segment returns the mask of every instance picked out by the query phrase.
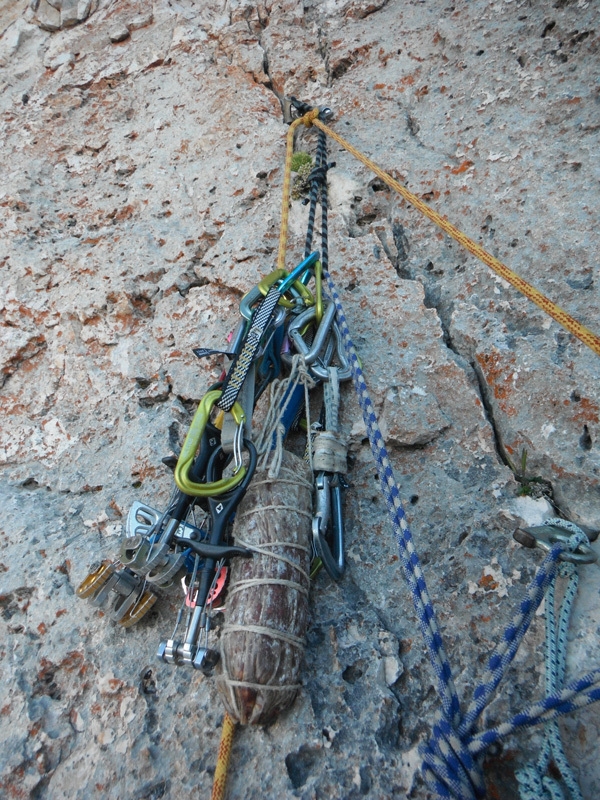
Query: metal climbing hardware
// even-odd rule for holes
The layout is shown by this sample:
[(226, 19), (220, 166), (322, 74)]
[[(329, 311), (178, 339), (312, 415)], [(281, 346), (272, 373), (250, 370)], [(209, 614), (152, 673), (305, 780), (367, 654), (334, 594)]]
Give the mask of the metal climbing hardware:
[[(544, 600), (545, 634), (545, 690), (548, 697), (563, 691), (567, 665), (568, 631), (572, 608), (576, 597), (579, 583), (578, 567), (595, 562), (596, 555), (589, 546), (589, 535), (576, 525), (560, 518), (547, 519), (542, 525), (515, 530), (514, 538), (526, 547), (538, 548), (549, 554), (548, 559), (558, 552), (558, 568), (547, 583)], [(519, 788), (520, 800), (538, 800), (541, 787), (543, 796), (561, 798), (565, 796), (563, 788), (567, 788), (568, 796), (573, 800), (583, 800), (583, 796), (576, 776), (569, 763), (562, 740), (561, 731), (556, 720), (548, 720), (544, 726), (543, 742), (537, 760), (518, 769), (515, 774)], [(559, 579), (566, 580), (560, 603), (557, 609), (556, 590)]]
[[(199, 483), (190, 478), (189, 472), (213, 408), (222, 397), (223, 391), (218, 390), (207, 393), (199, 405), (182, 448), (175, 471), (175, 482), (181, 491), (191, 496), (207, 497), (224, 493), (232, 489), (243, 480), (246, 470), (240, 460), (236, 466), (236, 470), (230, 478), (222, 479), (209, 483)], [(239, 404), (233, 403), (230, 409), (241, 432), (245, 418), (243, 409)]]
[[(210, 674), (220, 658), (216, 646), (215, 603), (226, 613), (244, 593), (264, 584), (308, 598), (308, 581), (322, 565), (332, 579), (339, 580), (345, 571), (343, 497), (346, 481), (346, 446), (340, 421), (341, 382), (353, 378), (404, 571), (432, 665), (441, 711), (428, 743), (420, 745), (423, 776), (428, 789), (442, 797), (469, 800), (486, 796), (480, 757), (490, 747), (520, 727), (548, 721), (600, 699), (600, 668), (564, 686), (561, 680), (548, 684), (547, 695), (501, 725), (482, 730), (480, 721), (546, 593), (561, 570), (575, 571), (575, 564), (597, 560), (581, 530), (560, 519), (514, 533), (517, 541), (547, 553), (513, 620), (490, 655), (480, 685), (474, 690), (470, 703), (459, 697), (389, 458), (339, 296), (328, 267), (327, 135), (333, 138), (442, 229), (600, 354), (600, 338), (570, 317), (352, 147), (325, 124), (333, 117), (331, 110), (284, 98), (283, 106), (289, 117), (278, 257), (270, 272), (241, 299), (239, 320), (230, 337), (230, 350), (196, 349), (197, 356), (222, 354), (226, 361), (219, 383), (209, 388), (194, 415), (175, 466), (175, 488), (164, 512), (138, 501), (130, 509), (117, 559), (96, 565), (75, 592), (80, 598), (109, 607), (109, 616), (125, 628), (144, 618), (164, 591), (182, 586), (184, 594), (171, 635), (160, 642), (158, 658)], [(286, 269), (290, 184), (295, 131), (301, 124), (318, 128), (315, 165), (309, 176), (309, 210), (303, 259), (291, 270)], [(263, 513), (280, 514), (274, 540), (253, 541), (244, 529), (247, 510), (238, 506), (251, 485), (256, 467), (262, 474), (246, 497), (254, 500), (265, 487)], [(297, 650), (303, 647), (305, 634), (268, 627), (261, 616), (259, 624), (224, 623), (221, 642), (239, 631)], [(294, 577), (243, 575), (262, 560), (292, 568)], [(279, 540), (289, 515), (297, 512), (304, 525), (305, 542)], [(248, 424), (257, 403), (268, 388), (269, 401), (262, 430), (254, 437)], [(290, 483), (303, 497), (304, 507), (267, 504)], [(283, 442), (303, 430), (307, 433), (303, 456), (284, 451)], [(312, 426), (309, 390), (323, 393), (321, 420)], [(317, 204), (321, 206), (320, 253), (312, 250)], [(257, 684), (232, 677), (229, 683), (256, 697)], [(295, 696), (300, 684), (257, 686)], [(286, 456), (289, 467), (277, 490), (272, 488)], [(240, 573), (229, 594), (226, 584), (228, 571)], [(232, 727), (228, 712), (223, 727), (230, 739)], [(311, 535), (315, 558), (310, 568)], [(314, 276), (314, 293), (308, 287)]]
[[(343, 576), (345, 569), (344, 538), (344, 527), (341, 490), (342, 492), (341, 476), (337, 475), (333, 478), (326, 473), (322, 472), (317, 474), (315, 481), (315, 513), (312, 524), (313, 543), (316, 557), (320, 559), (330, 577), (337, 581)], [(332, 540), (332, 546), (328, 540), (329, 535)], [(334, 486), (332, 480), (336, 481)]]
[[(255, 446), (247, 440), (243, 443), (250, 455), (248, 468), (241, 483), (229, 493), (208, 499), (211, 523), (209, 538), (205, 541), (198, 541), (188, 535), (186, 531), (176, 537), (177, 544), (189, 547), (196, 555), (193, 572), (186, 597), (194, 601), (187, 604), (188, 614), (184, 638), (178, 641), (175, 637), (181, 618), (179, 616), (173, 636), (160, 644), (157, 654), (161, 660), (178, 665), (188, 665), (209, 674), (218, 661), (218, 652), (209, 647), (210, 618), (207, 606), (211, 605), (210, 594), (220, 576), (224, 561), (235, 556), (251, 557), (252, 553), (245, 548), (224, 544), (226, 529), (254, 473), (257, 457)], [(207, 482), (213, 482), (220, 453), (217, 449), (213, 454), (207, 468)]]
[(313, 467), (315, 471), (315, 512), (312, 523), (313, 543), (316, 557), (320, 560), (332, 579), (339, 580), (343, 575), (345, 568), (344, 541), (344, 527), (342, 501), (342, 490), (347, 486), (344, 476), (347, 470), (347, 450), (339, 430), (340, 383), (342, 371), (336, 367), (328, 366), (327, 371), (327, 379), (323, 386), (323, 407), (321, 429), (317, 431), (312, 441), (313, 455)]
[[(282, 352), (289, 348), (289, 330), (299, 319), (304, 320), (302, 331), (306, 337), (314, 327), (315, 298), (309, 286), (320, 253), (309, 251), (292, 270), (274, 269), (241, 299), (239, 321), (228, 338), (230, 349), (196, 348), (197, 356), (222, 355), (227, 365), (219, 382), (210, 386), (195, 412), (178, 457), (168, 457), (164, 463), (173, 468), (176, 488), (165, 510), (135, 500), (125, 520), (124, 535), (115, 561), (104, 560), (82, 583), (76, 594), (98, 606), (109, 605), (109, 616), (126, 628), (136, 623), (150, 610), (162, 592), (183, 585), (184, 595), (171, 636), (161, 641), (157, 656), (169, 664), (190, 666), (208, 674), (219, 660), (211, 631), (215, 602), (226, 603), (228, 566), (233, 558), (252, 558), (252, 550), (232, 539), (231, 528), (238, 506), (252, 479), (258, 457), (249, 426), (257, 402), (269, 385), (293, 362), (293, 358), (284, 360)], [(335, 476), (323, 475), (323, 483), (327, 488), (327, 515), (321, 532), (324, 548), (335, 530), (334, 567), (331, 572), (339, 571), (343, 526)], [(334, 307), (327, 306), (326, 317), (317, 336), (318, 358), (315, 364), (326, 379), (328, 366), (339, 356), (339, 344), (334, 333)], [(306, 402), (305, 386), (300, 383), (282, 396), (280, 439), (296, 428)], [(274, 433), (271, 447), (275, 447), (278, 439)], [(329, 564), (326, 550), (323, 561)]]
[[(548, 554), (557, 543), (567, 544), (571, 538), (564, 528), (549, 524), (545, 524), (538, 526), (521, 528), (517, 528), (513, 534), (513, 538), (524, 547), (531, 548), (538, 548)], [(564, 549), (560, 555), (560, 560), (577, 564), (588, 564), (595, 563), (598, 559), (598, 555), (588, 544), (580, 543), (575, 551)]]

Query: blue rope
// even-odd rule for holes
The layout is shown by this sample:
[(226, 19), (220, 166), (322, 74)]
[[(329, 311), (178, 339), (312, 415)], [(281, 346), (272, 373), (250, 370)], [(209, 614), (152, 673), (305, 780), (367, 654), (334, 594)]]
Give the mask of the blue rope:
[(479, 733), (474, 732), (475, 724), (490, 700), (520, 644), (543, 597), (553, 583), (558, 567), (561, 553), (567, 548), (574, 549), (587, 539), (578, 528), (567, 544), (557, 543), (544, 560), (526, 591), (518, 612), (506, 629), (500, 641), (489, 658), (483, 680), (474, 692), (471, 704), (463, 715), (433, 607), (403, 508), (400, 494), (356, 351), (351, 338), (341, 301), (328, 271), (323, 270), (330, 292), (336, 307), (336, 316), (352, 371), (354, 383), (397, 544), (405, 577), (410, 588), (420, 627), (427, 647), (437, 683), (436, 688), (442, 704), (442, 713), (434, 725), (431, 740), (420, 748), (423, 775), (428, 787), (440, 797), (458, 800), (475, 800), (485, 797), (485, 782), (478, 757), (491, 745), (520, 728), (554, 720), (559, 716), (600, 700), (600, 668), (561, 689), (559, 684), (543, 699), (503, 724)]
[[(536, 764), (528, 764), (516, 773), (521, 800), (565, 800), (560, 782), (546, 773), (551, 760), (558, 767), (564, 785), (567, 789), (572, 800), (583, 800), (583, 796), (565, 753), (557, 721), (547, 723), (541, 752)], [(545, 687), (547, 695), (562, 689), (565, 675), (568, 627), (573, 603), (577, 593), (579, 579), (576, 567), (573, 563), (565, 562), (560, 565), (558, 576), (569, 579), (560, 609), (557, 626), (555, 611), (555, 597), (556, 579), (551, 582), (545, 598), (546, 633), (545, 652)], [(551, 519), (546, 523), (563, 528), (573, 534), (579, 531), (576, 525), (560, 519)]]

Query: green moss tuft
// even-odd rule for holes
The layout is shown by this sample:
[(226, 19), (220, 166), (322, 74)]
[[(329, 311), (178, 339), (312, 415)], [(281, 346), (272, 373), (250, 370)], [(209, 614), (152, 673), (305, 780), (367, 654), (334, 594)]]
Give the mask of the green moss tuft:
[(309, 165), (312, 166), (313, 162), (311, 155), (302, 151), (298, 151), (293, 154), (291, 162), (291, 170), (294, 172), (299, 172), (300, 168), (305, 165)]

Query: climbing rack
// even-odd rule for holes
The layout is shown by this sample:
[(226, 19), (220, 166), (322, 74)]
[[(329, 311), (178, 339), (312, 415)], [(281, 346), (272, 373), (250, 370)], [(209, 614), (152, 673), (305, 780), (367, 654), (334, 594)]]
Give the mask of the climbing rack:
[[(314, 474), (312, 537), (314, 551), (313, 572), (323, 566), (334, 580), (344, 573), (344, 531), (342, 506), (346, 453), (339, 426), (339, 383), (352, 376), (404, 570), (431, 663), (442, 708), (429, 742), (421, 744), (422, 774), (430, 790), (440, 797), (467, 800), (486, 797), (480, 757), (489, 747), (519, 728), (554, 721), (557, 717), (600, 699), (600, 668), (576, 680), (564, 683), (564, 654), (554, 661), (545, 696), (503, 724), (481, 731), (477, 726), (545, 595), (551, 596), (561, 564), (595, 560), (586, 535), (578, 527), (557, 518), (544, 528), (520, 531), (515, 538), (526, 546), (543, 549), (547, 553), (521, 603), (518, 612), (488, 658), (484, 674), (469, 703), (461, 703), (403, 507), (399, 491), (340, 298), (328, 269), (327, 216), (327, 137), (331, 137), (439, 227), (600, 355), (600, 338), (508, 268), (400, 184), (330, 128), (331, 110), (314, 108), (291, 98), (287, 105), (291, 120), (287, 141), (278, 265), (241, 299), (239, 324), (231, 336), (231, 349), (224, 354), (229, 366), (202, 399), (174, 468), (176, 489), (164, 513), (137, 502), (130, 512), (118, 561), (105, 561), (83, 581), (76, 593), (98, 605), (112, 604), (111, 616), (122, 626), (130, 626), (149, 611), (160, 591), (183, 581), (184, 599), (171, 637), (160, 643), (157, 655), (166, 662), (211, 672), (219, 658), (211, 643), (212, 615), (222, 600), (230, 559), (252, 557), (249, 551), (231, 540), (230, 525), (260, 458), (250, 432), (254, 406), (267, 387), (287, 369), (302, 377), (289, 382), (279, 398), (276, 422), (262, 446), (275, 451), (287, 435), (304, 424), (307, 434), (307, 456)], [(304, 259), (289, 272), (285, 267), (291, 170), (295, 129), (301, 124), (319, 129), (315, 166), (308, 179), (310, 207)], [(214, 800), (223, 797), (234, 722), (226, 715), (215, 777)], [(307, 391), (321, 383), (323, 387), (323, 407), (318, 424), (311, 426)], [(321, 204), (321, 252), (311, 252), (317, 202)], [(540, 761), (542, 772), (548, 765), (548, 752), (561, 753), (555, 739), (550, 740)], [(198, 357), (216, 353), (212, 350), (198, 349)]]
[[(333, 579), (340, 579), (344, 571), (344, 532), (342, 502), (347, 457), (338, 424), (339, 384), (351, 377), (332, 303), (322, 299), (319, 252), (308, 253), (291, 272), (281, 268), (269, 273), (241, 299), (239, 323), (231, 335), (231, 350), (221, 352), (229, 364), (218, 382), (210, 387), (197, 408), (177, 460), (165, 459), (173, 467), (176, 487), (164, 512), (136, 500), (129, 512), (117, 560), (105, 560), (88, 575), (77, 589), (77, 595), (97, 606), (108, 606), (112, 620), (128, 628), (150, 611), (161, 590), (183, 587), (183, 599), (172, 634), (158, 644), (158, 657), (169, 664), (190, 666), (210, 674), (219, 659), (218, 651), (210, 644), (211, 618), (223, 602), (230, 559), (251, 557), (253, 553), (231, 541), (231, 523), (254, 474), (259, 454), (249, 434), (254, 407), (269, 384), (300, 359), (312, 388), (323, 385), (323, 422), (308, 429), (308, 453), (313, 453), (315, 509), (312, 529), (314, 551), (313, 574), (323, 565)], [(298, 382), (280, 399), (280, 439), (296, 428), (306, 412), (304, 384)], [(199, 348), (194, 352), (201, 358), (221, 351)], [(314, 294), (308, 287), (317, 272), (318, 277)], [(271, 450), (277, 442), (268, 440), (262, 450)]]

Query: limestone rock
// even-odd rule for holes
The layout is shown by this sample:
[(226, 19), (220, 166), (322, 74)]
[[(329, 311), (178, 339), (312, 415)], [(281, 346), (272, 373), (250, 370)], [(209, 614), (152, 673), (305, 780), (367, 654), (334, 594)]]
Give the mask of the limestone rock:
[(112, 28), (109, 32), (109, 36), (110, 40), (114, 43), (118, 43), (125, 40), (130, 37), (130, 32), (127, 26), (123, 25), (119, 25)]
[(153, 24), (154, 18), (152, 11), (148, 11), (131, 18), (127, 23), (127, 27), (129, 31), (139, 30)]
[(61, 16), (60, 11), (57, 7), (46, 0), (41, 0), (36, 11), (36, 15), (35, 20), (42, 29), (52, 32), (60, 30), (61, 24)]
[(82, 21), (82, 17), (80, 15), (79, 0), (62, 0), (61, 13), (61, 27), (64, 28), (72, 27)]
[[(161, 458), (178, 453), (197, 404), (228, 363), (221, 355), (197, 360), (193, 347), (225, 348), (239, 317), (240, 298), (277, 265), (286, 127), (282, 119), (281, 93), (334, 109), (333, 128), (429, 205), (592, 329), (598, 329), (600, 297), (594, 254), (600, 251), (596, 154), (600, 145), (595, 91), (599, 42), (595, 3), (383, 2), (379, 0), (157, 2), (80, 0), (73, 28), (73, 2), (0, 2), (0, 109), (2, 113), (0, 211), (0, 446), (2, 523), (0, 533), (0, 785), (4, 797), (209, 797), (223, 712), (211, 679), (155, 660), (157, 644), (171, 633), (184, 596), (180, 583), (165, 591), (144, 622), (125, 632), (73, 592), (95, 560), (115, 556), (131, 505), (142, 500), (162, 512), (169, 503), (174, 479)], [(514, 528), (552, 512), (598, 528), (600, 464), (598, 358), (384, 185), (345, 151), (329, 142), (329, 264), (378, 414), (463, 706), (543, 556), (512, 541)], [(419, 777), (419, 751), (441, 709), (379, 486), (359, 407), (350, 383), (342, 385), (341, 428), (350, 441), (345, 506), (347, 576), (335, 585), (322, 571), (312, 583), (305, 663), (297, 704), (271, 728), (237, 732), (227, 790), (232, 797), (272, 797), (428, 797)], [(539, 613), (487, 713), (488, 722), (500, 723), (544, 695), (543, 660), (544, 612)], [(567, 679), (598, 666), (600, 613), (596, 567), (583, 567), (568, 644)], [(561, 720), (567, 753), (587, 798), (600, 797), (598, 709), (592, 706)], [(515, 797), (515, 769), (538, 757), (539, 729), (514, 734), (484, 763), (488, 796)], [(308, 208), (292, 200), (286, 266), (303, 259)], [(295, 148), (315, 154), (317, 130), (300, 127)], [(107, 33), (118, 25), (132, 31), (124, 45), (111, 44)], [(58, 34), (40, 29), (38, 14), (48, 17)], [(318, 209), (314, 249), (321, 249)]]
[(410, 388), (392, 387), (386, 395), (382, 411), (381, 421), (384, 428), (384, 436), (392, 445), (403, 446), (423, 445), (429, 443), (450, 426), (450, 420), (442, 413), (436, 400), (418, 385)]

